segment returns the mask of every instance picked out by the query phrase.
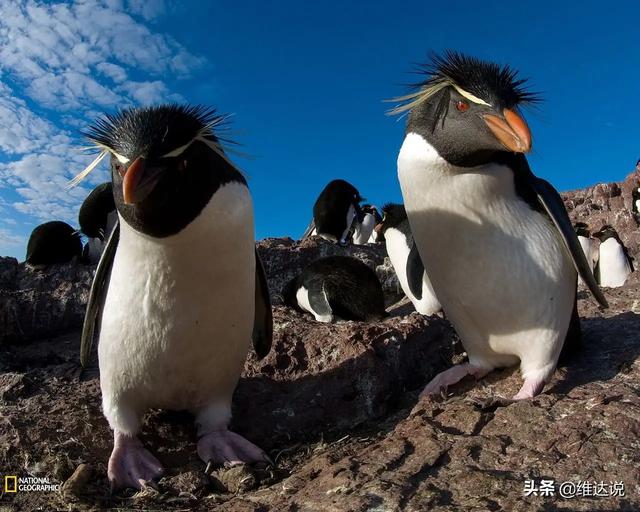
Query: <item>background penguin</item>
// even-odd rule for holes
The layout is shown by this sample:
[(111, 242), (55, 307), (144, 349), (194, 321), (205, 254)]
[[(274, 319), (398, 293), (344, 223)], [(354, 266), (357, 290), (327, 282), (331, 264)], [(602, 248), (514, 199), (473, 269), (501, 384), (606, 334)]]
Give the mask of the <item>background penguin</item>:
[(83, 252), (83, 260), (87, 263), (94, 264), (98, 262), (101, 256), (108, 238), (117, 221), (117, 213), (113, 196), (113, 191), (111, 182), (106, 182), (95, 187), (83, 202), (79, 212), (79, 220), (80, 228), (84, 235), (88, 237), (88, 241), (85, 245)]
[(562, 348), (575, 346), (581, 340), (576, 298), (577, 270), (603, 306), (606, 300), (596, 284), (559, 194), (550, 184), (532, 174), (524, 155), (531, 147), (531, 133), (518, 108), (539, 99), (524, 89), (524, 82), (513, 69), (449, 51), (442, 56), (434, 56), (431, 66), (425, 70), (426, 78), (415, 91), (397, 100), (403, 101), (392, 113), (409, 112), (406, 134), (398, 158), (398, 174), (412, 233), (436, 294), (468, 353), (469, 362), (452, 368), (436, 376), (426, 387), (422, 394), (439, 394), (441, 390), (469, 375), (479, 378), (495, 368), (519, 364), (525, 383), (513, 399), (523, 399), (539, 394), (554, 371)]
[(631, 257), (629, 255), (616, 230), (611, 225), (604, 225), (594, 236), (600, 240), (598, 261), (595, 273), (597, 281), (601, 286), (610, 287), (618, 287), (623, 285), (630, 273), (634, 270)]
[(330, 241), (346, 245), (353, 224), (361, 214), (360, 203), (362, 199), (357, 189), (345, 180), (339, 179), (330, 182), (322, 191), (316, 201), (313, 208), (313, 220), (301, 239), (316, 234)]
[[(590, 268), (593, 272), (598, 259), (598, 248), (595, 241), (591, 236), (590, 231), (587, 224), (580, 222), (574, 224), (575, 231), (583, 251), (590, 266)], [(579, 282), (583, 283), (582, 277), (579, 277)]]
[[(381, 232), (384, 236), (387, 252), (392, 263), (401, 286), (405, 294), (411, 301), (418, 312), (424, 315), (432, 315), (441, 310), (441, 306), (434, 292), (415, 245), (404, 206), (400, 204), (386, 204), (383, 208), (383, 218), (381, 223), (376, 226), (376, 231)], [(409, 279), (417, 281), (409, 287)]]
[(640, 187), (635, 187), (632, 192), (632, 212), (637, 222), (640, 221)]
[(332, 256), (317, 260), (306, 267), (302, 273), (287, 284), (283, 291), (284, 304), (312, 313), (318, 322), (332, 322), (336, 316), (346, 320), (369, 321), (378, 320), (386, 316), (382, 287), (374, 271), (361, 261), (354, 258), (342, 256)]
[(76, 256), (80, 257), (82, 253), (82, 243), (79, 234), (67, 223), (60, 221), (50, 221), (37, 226), (32, 232), (28, 242), (26, 256), (26, 262), (32, 265), (45, 265), (67, 263), (71, 261)]
[(377, 209), (374, 205), (366, 204), (361, 206), (361, 216), (358, 220), (358, 223), (355, 225), (353, 237), (353, 243), (357, 245), (362, 245), (368, 243), (375, 243), (377, 238), (374, 230), (375, 226), (381, 222), (381, 216)]
[(89, 359), (94, 327), (100, 316), (99, 363), (104, 414), (114, 432), (114, 448), (108, 464), (108, 475), (113, 487), (140, 487), (163, 472), (159, 461), (144, 448), (137, 436), (144, 413), (150, 408), (189, 410), (195, 413), (198, 437), (197, 450), (203, 461), (217, 463), (265, 460), (266, 456), (259, 448), (226, 428), (231, 416), (231, 398), (244, 364), (251, 338), (258, 356), (263, 357), (270, 350), (272, 331), (272, 317), (265, 274), (255, 249), (252, 200), (244, 177), (227, 158), (213, 129), (226, 119), (205, 108), (169, 105), (126, 110), (100, 120), (86, 134), (103, 153), (71, 183), (77, 183), (105, 156), (110, 154), (113, 189), (119, 222), (111, 235), (96, 272), (83, 327), (81, 354), (83, 367)]

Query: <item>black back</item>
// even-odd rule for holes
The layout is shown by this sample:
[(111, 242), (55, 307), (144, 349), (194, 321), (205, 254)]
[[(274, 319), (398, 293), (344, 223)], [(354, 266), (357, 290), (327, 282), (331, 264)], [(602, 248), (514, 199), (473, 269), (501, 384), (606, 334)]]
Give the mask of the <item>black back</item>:
[(314, 204), (313, 211), (315, 227), (318, 234), (329, 234), (340, 240), (346, 228), (346, 217), (350, 206), (353, 205), (359, 218), (361, 215), (359, 204), (362, 199), (357, 189), (345, 180), (339, 179), (330, 182), (323, 190)]
[(26, 262), (35, 265), (44, 265), (66, 263), (70, 261), (76, 256), (81, 257), (83, 248), (80, 236), (68, 223), (60, 221), (52, 221), (37, 226), (32, 232), (29, 239), (27, 247)]
[(107, 235), (107, 222), (109, 214), (116, 209), (113, 193), (112, 182), (106, 182), (95, 187), (83, 202), (79, 212), (79, 223), (81, 231), (88, 237), (104, 240)]
[(382, 287), (374, 271), (358, 259), (342, 256), (331, 256), (316, 261), (307, 266), (301, 274), (288, 283), (283, 291), (283, 297), (285, 304), (298, 308), (295, 294), (299, 288), (303, 286), (308, 289), (310, 294), (324, 292), (334, 315), (347, 320), (367, 321), (380, 319), (386, 316)]

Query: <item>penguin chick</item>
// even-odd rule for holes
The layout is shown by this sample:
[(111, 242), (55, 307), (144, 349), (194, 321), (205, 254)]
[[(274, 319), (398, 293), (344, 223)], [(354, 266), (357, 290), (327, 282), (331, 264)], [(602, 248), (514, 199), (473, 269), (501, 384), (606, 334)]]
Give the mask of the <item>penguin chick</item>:
[(357, 189), (345, 180), (337, 179), (328, 183), (317, 198), (313, 208), (313, 219), (303, 236), (303, 240), (309, 236), (318, 235), (329, 241), (342, 245), (346, 245), (353, 225), (361, 215), (360, 203), (362, 199)]
[(405, 294), (412, 302), (417, 312), (424, 315), (434, 315), (442, 309), (433, 289), (431, 283), (422, 263), (416, 246), (414, 242), (404, 205), (387, 203), (383, 208), (383, 219), (376, 227), (376, 231), (383, 235), (386, 245), (386, 249), (401, 286)]
[(219, 464), (268, 460), (261, 449), (227, 428), (231, 415), (232, 396), (244, 364), (251, 339), (259, 358), (267, 354), (271, 345), (272, 319), (266, 277), (255, 248), (252, 200), (244, 177), (228, 159), (214, 130), (226, 119), (208, 108), (174, 105), (128, 109), (101, 119), (88, 130), (87, 136), (103, 153), (73, 181), (83, 178), (105, 155), (110, 157), (111, 177), (118, 221), (96, 270), (85, 317), (81, 345), (81, 361), (84, 367), (89, 360), (95, 325), (100, 325), (98, 350), (103, 411), (114, 433), (114, 446), (108, 465), (108, 477), (113, 487), (140, 487), (163, 473), (159, 460), (145, 449), (138, 437), (145, 412), (151, 408), (190, 410), (195, 416), (198, 438), (197, 453), (204, 462)]
[(561, 198), (553, 186), (532, 174), (524, 154), (531, 149), (531, 132), (518, 108), (538, 101), (538, 97), (525, 89), (525, 82), (514, 69), (453, 52), (434, 57), (431, 65), (425, 69), (425, 79), (410, 94), (398, 99), (401, 103), (392, 113), (409, 112), (405, 138), (398, 156), (398, 174), (406, 209), (417, 248), (445, 314), (455, 328), (469, 357), (469, 362), (452, 368), (435, 376), (422, 393), (433, 396), (468, 375), (479, 378), (496, 368), (512, 366), (519, 363), (524, 382), (514, 399), (525, 399), (539, 394), (553, 373), (562, 349), (579, 345), (580, 331), (576, 298), (577, 270), (601, 305), (606, 306), (606, 300), (599, 289), (578, 241)]
[(60, 221), (50, 221), (37, 226), (31, 233), (27, 246), (26, 259), (26, 263), (35, 266), (67, 263), (73, 260), (74, 257), (80, 257), (82, 253), (82, 242), (78, 233), (67, 223)]
[(605, 225), (593, 236), (601, 241), (598, 251), (598, 262), (596, 268), (596, 278), (601, 286), (610, 287), (618, 287), (623, 286), (630, 273), (634, 270), (632, 259), (629, 255), (627, 250), (620, 238), (616, 230), (610, 225)]
[(382, 287), (374, 271), (358, 259), (342, 256), (330, 256), (316, 261), (307, 266), (300, 275), (290, 281), (283, 290), (283, 297), (285, 304), (303, 311), (312, 313), (318, 322), (332, 322), (336, 316), (345, 320), (368, 321), (380, 320), (386, 316)]

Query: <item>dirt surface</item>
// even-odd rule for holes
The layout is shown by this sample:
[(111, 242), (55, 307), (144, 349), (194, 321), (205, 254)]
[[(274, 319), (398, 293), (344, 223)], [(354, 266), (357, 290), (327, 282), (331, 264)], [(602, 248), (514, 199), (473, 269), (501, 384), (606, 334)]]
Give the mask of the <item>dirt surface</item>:
[[(513, 396), (521, 382), (516, 370), (497, 371), (478, 383), (466, 381), (449, 390), (447, 398), (418, 401), (418, 391), (434, 373), (462, 359), (455, 337), (445, 321), (407, 313), (409, 306), (395, 308), (398, 315), (376, 324), (343, 322), (331, 325), (319, 324), (288, 309), (276, 307), (276, 348), (264, 361), (249, 360), (236, 396), (233, 428), (268, 450), (277, 467), (235, 467), (204, 475), (204, 465), (195, 454), (195, 434), (191, 417), (185, 413), (152, 411), (146, 421), (141, 438), (163, 463), (167, 471), (156, 489), (109, 496), (105, 465), (111, 449), (111, 435), (100, 410), (99, 384), (95, 368), (81, 377), (78, 365), (78, 331), (22, 345), (5, 345), (0, 354), (0, 466), (4, 474), (47, 477), (54, 483), (66, 482), (64, 491), (5, 494), (0, 500), (0, 510), (88, 510), (92, 509), (217, 510), (357, 511), (434, 510), (635, 510), (639, 509), (640, 385), (640, 319), (634, 311), (640, 309), (640, 285), (636, 274), (624, 288), (606, 291), (612, 308), (603, 314), (588, 298), (579, 301), (585, 335), (583, 353), (567, 368), (558, 371), (544, 394), (531, 401), (502, 405), (495, 398)], [(556, 487), (555, 497), (523, 496), (525, 480), (606, 482), (625, 482), (625, 497), (560, 498)]]
[[(0, 328), (12, 334), (0, 339), (0, 475), (41, 478), (62, 486), (58, 492), (0, 493), (0, 512), (47, 510), (144, 510), (299, 511), (550, 510), (640, 510), (640, 280), (636, 271), (623, 288), (604, 290), (611, 307), (603, 312), (582, 289), (578, 301), (583, 327), (583, 350), (564, 368), (559, 368), (541, 396), (515, 404), (508, 401), (522, 383), (517, 369), (497, 371), (478, 382), (467, 379), (437, 399), (418, 399), (421, 388), (438, 372), (465, 359), (460, 344), (446, 319), (419, 316), (405, 300), (390, 307), (391, 317), (376, 323), (342, 322), (326, 325), (279, 305), (274, 308), (275, 335), (273, 351), (261, 362), (250, 356), (235, 396), (232, 428), (264, 448), (276, 464), (217, 468), (208, 476), (196, 454), (193, 417), (183, 412), (150, 411), (140, 437), (167, 470), (156, 488), (110, 494), (105, 469), (111, 449), (111, 433), (101, 412), (98, 370), (94, 367), (82, 373), (78, 365), (79, 331), (91, 268), (63, 267), (39, 274), (7, 258), (0, 260)], [(635, 218), (626, 209), (624, 198), (632, 176), (627, 181), (565, 194), (573, 219), (615, 224), (637, 257)], [(339, 249), (315, 239), (299, 244), (287, 239), (270, 239), (259, 244), (274, 296), (296, 268)], [(386, 289), (388, 302), (396, 300), (392, 275), (380, 247), (348, 248), (391, 283)], [(548, 488), (552, 490), (526, 495), (526, 485)]]

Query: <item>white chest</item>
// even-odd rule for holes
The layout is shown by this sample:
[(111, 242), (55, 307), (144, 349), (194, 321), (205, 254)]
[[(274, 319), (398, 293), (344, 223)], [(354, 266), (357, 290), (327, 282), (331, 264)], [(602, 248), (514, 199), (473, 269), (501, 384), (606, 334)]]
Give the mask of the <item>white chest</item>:
[[(576, 275), (570, 258), (553, 226), (544, 216), (532, 209), (515, 194), (512, 170), (498, 165), (467, 169), (450, 166), (420, 135), (409, 133), (398, 156), (398, 173), (412, 232), (435, 292), (447, 315), (455, 325), (465, 344), (488, 344), (497, 352), (521, 351), (532, 336), (539, 337), (545, 332), (551, 337), (561, 337), (566, 329), (573, 304)], [(519, 337), (521, 346), (513, 349), (514, 339)]]
[(121, 232), (104, 309), (99, 350), (103, 389), (123, 387), (136, 389), (142, 399), (146, 394), (153, 399), (156, 406), (169, 408), (198, 402), (230, 378), (236, 380), (247, 352), (253, 323), (254, 307), (255, 265), (252, 206), (247, 188), (236, 182), (221, 187), (196, 219), (179, 233), (165, 238), (153, 238), (137, 232), (121, 219)]
[(354, 233), (353, 239), (354, 243), (360, 245), (368, 243), (371, 237), (374, 228), (375, 222), (375, 218), (373, 214), (368, 213), (364, 215), (363, 223), (358, 223)]

